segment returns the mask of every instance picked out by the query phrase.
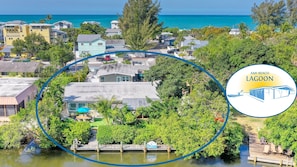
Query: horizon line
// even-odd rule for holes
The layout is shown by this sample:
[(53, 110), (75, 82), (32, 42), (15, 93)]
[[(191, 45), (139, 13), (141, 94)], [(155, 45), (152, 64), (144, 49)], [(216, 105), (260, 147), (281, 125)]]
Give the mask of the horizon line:
[[(189, 16), (251, 16), (251, 14), (160, 14), (157, 16), (182, 16), (180, 15)], [(0, 12), (0, 15), (102, 15), (117, 16), (117, 15), (122, 16), (118, 14), (1, 14)]]

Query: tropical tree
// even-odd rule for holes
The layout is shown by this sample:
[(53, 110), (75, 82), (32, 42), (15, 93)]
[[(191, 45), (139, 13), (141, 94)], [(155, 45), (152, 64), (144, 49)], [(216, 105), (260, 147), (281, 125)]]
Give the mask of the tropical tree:
[(275, 2), (272, 0), (265, 0), (265, 1), (260, 4), (261, 5), (254, 4), (254, 6), (252, 8), (252, 17), (259, 25), (263, 24), (275, 26), (279, 26), (285, 21), (286, 15), (286, 6), (284, 0), (281, 0), (277, 2)]
[(84, 34), (100, 34), (102, 36), (106, 35), (105, 34), (105, 28), (100, 26), (100, 25), (97, 24), (83, 23), (80, 26), (80, 30), (81, 32), (79, 33)]
[(128, 0), (124, 7), (122, 16), (119, 19), (119, 25), (122, 31), (123, 36), (130, 48), (136, 50), (145, 50), (151, 47), (150, 44), (150, 40), (154, 38), (157, 34), (161, 32), (162, 28), (162, 23), (158, 23), (158, 14), (160, 11), (160, 5), (158, 1), (152, 2), (152, 0)]
[(25, 37), (25, 50), (28, 54), (31, 57), (35, 56), (39, 51), (45, 50), (49, 48), (49, 44), (48, 43), (41, 34), (32, 33), (31, 34)]
[(110, 125), (110, 118), (112, 118), (112, 114), (114, 109), (113, 110), (112, 105), (115, 101), (116, 100), (115, 97), (113, 97), (109, 100), (105, 99), (100, 99), (99, 97), (99, 100), (95, 103), (90, 105), (90, 107), (96, 110), (103, 115), (103, 116), (106, 120), (107, 124)]
[(14, 47), (12, 49), (12, 53), (14, 53), (18, 56), (22, 56), (21, 55), (24, 51), (25, 45), (25, 41), (24, 41), (20, 39), (17, 39), (13, 41), (12, 44)]
[(297, 22), (297, 0), (288, 0), (286, 1), (287, 13), (287, 21), (293, 26), (295, 26)]

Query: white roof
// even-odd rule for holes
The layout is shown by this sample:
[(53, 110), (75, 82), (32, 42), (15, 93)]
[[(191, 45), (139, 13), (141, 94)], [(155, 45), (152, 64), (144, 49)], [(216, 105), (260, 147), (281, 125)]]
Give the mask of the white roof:
[(113, 97), (120, 101), (132, 99), (146, 99), (146, 97), (153, 99), (159, 99), (156, 89), (151, 82), (99, 82), (95, 83), (89, 82), (73, 82), (68, 84), (65, 88), (64, 95), (64, 101), (69, 102), (96, 102), (101, 98), (106, 99), (110, 99)]
[(0, 97), (15, 97), (21, 93), (33, 84), (38, 78), (0, 78)]

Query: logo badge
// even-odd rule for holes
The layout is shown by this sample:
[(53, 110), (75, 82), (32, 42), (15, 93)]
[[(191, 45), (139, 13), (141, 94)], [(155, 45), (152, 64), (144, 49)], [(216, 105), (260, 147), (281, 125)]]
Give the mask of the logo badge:
[(246, 115), (254, 117), (268, 117), (273, 116), (279, 114), (283, 112), (290, 107), (296, 98), (296, 85), (293, 79), (288, 73), (281, 69), (277, 67), (269, 65), (252, 65), (241, 69), (232, 75), (227, 84), (226, 88), (226, 92), (227, 98), (230, 104), (238, 111)]

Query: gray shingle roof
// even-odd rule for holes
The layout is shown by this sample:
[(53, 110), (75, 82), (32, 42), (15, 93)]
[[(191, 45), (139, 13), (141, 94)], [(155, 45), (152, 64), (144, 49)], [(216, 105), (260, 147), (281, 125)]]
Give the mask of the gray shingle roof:
[(102, 98), (110, 100), (113, 97), (115, 97), (117, 101), (121, 101), (126, 104), (132, 108), (135, 107), (143, 106), (147, 105), (146, 100), (147, 97), (153, 100), (159, 100), (159, 98), (156, 89), (151, 82), (101, 82), (97, 83), (87, 82), (72, 82), (65, 87), (64, 96), (64, 102), (88, 102), (90, 103), (95, 102)]
[(39, 62), (0, 62), (0, 72), (35, 72), (38, 68), (40, 64)]
[(77, 42), (92, 42), (96, 40), (101, 39), (101, 35), (97, 34), (79, 34), (77, 38)]

